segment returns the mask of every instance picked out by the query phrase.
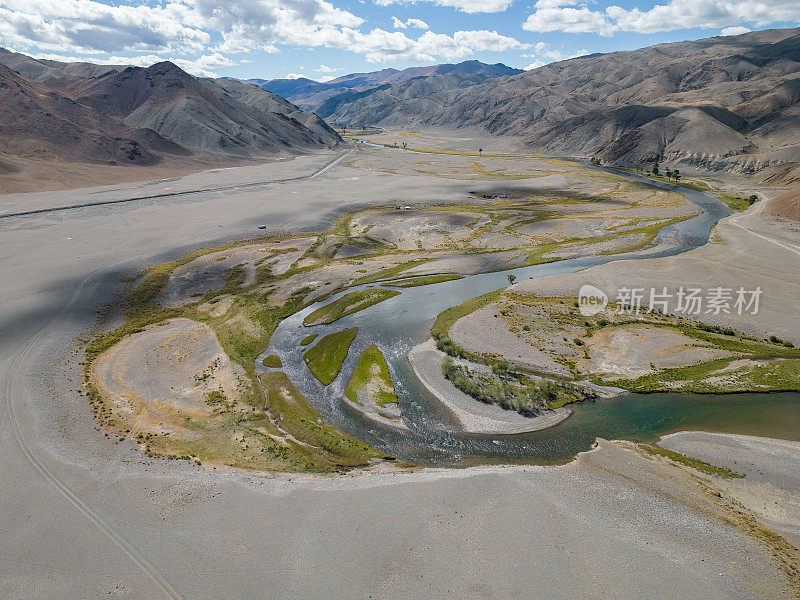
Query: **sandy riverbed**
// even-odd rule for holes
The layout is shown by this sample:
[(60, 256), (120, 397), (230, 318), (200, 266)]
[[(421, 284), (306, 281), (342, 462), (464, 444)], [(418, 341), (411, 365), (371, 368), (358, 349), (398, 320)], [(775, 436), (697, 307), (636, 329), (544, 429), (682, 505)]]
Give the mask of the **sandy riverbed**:
[(795, 545), (800, 545), (800, 459), (800, 442), (759, 437), (696, 431), (686, 431), (664, 436), (659, 445), (745, 475), (744, 479), (715, 479), (715, 485), (759, 516), (766, 523), (782, 534)]

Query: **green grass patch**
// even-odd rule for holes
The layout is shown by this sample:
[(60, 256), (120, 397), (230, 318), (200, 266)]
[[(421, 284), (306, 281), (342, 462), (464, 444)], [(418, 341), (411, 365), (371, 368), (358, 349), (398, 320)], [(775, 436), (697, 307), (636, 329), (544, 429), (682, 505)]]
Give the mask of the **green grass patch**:
[(639, 443), (638, 446), (644, 451), (649, 454), (663, 457), (677, 463), (694, 469), (706, 474), (728, 479), (735, 478), (744, 478), (745, 475), (738, 473), (724, 467), (719, 467), (699, 459), (687, 456), (672, 450), (649, 444)]
[(281, 359), (275, 354), (266, 356), (263, 360), (262, 363), (264, 367), (273, 368), (279, 368), (283, 366)]
[(347, 355), (350, 346), (358, 331), (357, 327), (330, 334), (325, 336), (304, 354), (304, 360), (310, 372), (324, 385), (329, 385), (337, 376)]
[(310, 326), (331, 323), (339, 319), (367, 308), (402, 293), (398, 291), (378, 289), (367, 289), (349, 293), (319, 308), (306, 316), (303, 322), (305, 326)]
[(439, 274), (435, 275), (429, 275), (397, 280), (384, 283), (382, 285), (387, 286), (405, 288), (434, 284), (449, 281), (463, 279), (463, 275), (453, 274)]
[(300, 341), (300, 345), (302, 346), (306, 346), (312, 342), (317, 338), (319, 334), (315, 333), (314, 334), (310, 334), (306, 336)]
[(709, 185), (704, 182), (695, 180), (681, 180), (676, 183), (681, 186), (697, 191), (702, 192), (708, 191), (712, 189)]
[(718, 199), (724, 202), (730, 209), (737, 211), (743, 211), (750, 207), (754, 202), (758, 200), (758, 196), (752, 195), (748, 198), (726, 193), (717, 194)]
[(374, 388), (375, 392), (373, 399), (378, 406), (397, 403), (397, 398), (385, 358), (377, 345), (373, 344), (362, 353), (357, 365), (345, 391), (345, 396), (354, 403), (361, 404), (358, 399), (358, 391), (364, 389), (370, 384)]
[[(655, 180), (679, 185), (680, 186), (697, 191), (702, 192), (708, 191), (712, 189), (707, 183), (697, 180), (686, 180), (682, 179), (676, 180), (672, 178), (667, 178), (664, 174), (655, 175), (650, 172), (642, 172), (641, 175)], [(630, 169), (627, 170), (630, 172), (637, 172)]]
[[(732, 358), (722, 358), (682, 367), (665, 368), (653, 373), (634, 379), (610, 379), (605, 383), (641, 393), (675, 391), (702, 393), (716, 393), (758, 391), (800, 391), (800, 350), (768, 343), (710, 333), (686, 324), (657, 323), (652, 325), (671, 328), (714, 347), (740, 354)], [(732, 361), (746, 359), (759, 362), (745, 365), (732, 369), (728, 368)], [(601, 379), (594, 378), (599, 384)]]

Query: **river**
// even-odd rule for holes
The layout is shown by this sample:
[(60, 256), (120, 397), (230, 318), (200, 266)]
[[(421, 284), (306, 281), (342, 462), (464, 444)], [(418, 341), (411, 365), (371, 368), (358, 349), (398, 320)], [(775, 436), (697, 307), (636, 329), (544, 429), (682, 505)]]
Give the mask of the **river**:
[[(596, 437), (653, 441), (664, 434), (679, 430), (695, 429), (800, 439), (800, 393), (703, 395), (681, 394), (638, 394), (571, 405), (575, 413), (563, 423), (543, 431), (513, 435), (479, 435), (460, 432), (451, 414), (420, 384), (407, 360), (408, 350), (428, 338), (433, 319), (443, 310), (469, 299), (507, 286), (509, 273), (520, 280), (570, 272), (622, 259), (657, 257), (682, 253), (707, 243), (713, 224), (732, 212), (720, 201), (700, 192), (626, 173), (617, 173), (629, 178), (683, 194), (703, 210), (697, 216), (661, 229), (658, 239), (670, 236), (670, 243), (627, 254), (584, 257), (498, 272), (471, 275), (455, 281), (404, 289), (402, 294), (325, 326), (303, 327), (303, 318), (319, 306), (314, 305), (289, 317), (278, 326), (264, 355), (279, 354), (287, 376), (329, 423), (389, 454), (422, 465), (466, 466), (476, 464), (520, 462), (538, 464), (559, 464), (590, 448)], [(360, 414), (342, 399), (345, 386), (363, 349), (375, 342), (385, 355), (409, 432), (376, 423)], [(311, 332), (321, 335), (353, 326), (360, 328), (338, 377), (327, 389), (311, 376), (302, 359), (300, 340)], [(352, 288), (341, 294), (377, 285), (373, 284)]]

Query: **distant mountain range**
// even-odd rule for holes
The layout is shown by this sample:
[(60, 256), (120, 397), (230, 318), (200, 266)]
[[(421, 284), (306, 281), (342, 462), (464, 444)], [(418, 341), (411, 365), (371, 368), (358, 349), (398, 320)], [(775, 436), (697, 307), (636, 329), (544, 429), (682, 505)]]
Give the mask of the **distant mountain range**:
[(483, 126), (489, 133), (516, 136), (531, 150), (562, 156), (596, 156), (608, 163), (634, 165), (660, 158), (713, 168), (747, 172), (800, 162), (800, 29), (782, 29), (653, 46), (639, 50), (581, 57), (555, 63), (524, 73), (476, 83), (465, 77), (427, 77), (388, 85), (332, 99), (317, 112), (331, 123), (347, 125), (468, 127)]
[[(166, 156), (201, 155), (253, 156), (313, 150), (340, 144), (340, 137), (324, 122), (347, 126), (483, 128), (490, 134), (514, 136), (528, 149), (557, 156), (596, 157), (609, 164), (642, 165), (657, 159), (731, 171), (754, 172), (768, 168), (775, 181), (800, 181), (800, 29), (781, 29), (654, 46), (638, 50), (586, 56), (559, 62), (526, 72), (476, 61), (347, 75), (325, 83), (302, 79), (268, 81), (195, 78), (168, 61), (145, 68), (48, 61), (0, 50), (0, 151), (29, 156), (55, 156), (63, 159), (128, 164), (154, 164)], [(316, 114), (302, 111), (295, 103), (314, 109)]]
[(308, 110), (316, 110), (327, 100), (345, 92), (361, 92), (389, 84), (400, 83), (414, 78), (456, 74), (473, 76), (470, 82), (475, 83), (488, 79), (522, 73), (522, 70), (512, 68), (500, 63), (494, 64), (487, 64), (474, 60), (453, 64), (443, 64), (410, 68), (399, 70), (391, 68), (373, 72), (348, 74), (327, 82), (320, 82), (305, 78), (264, 80), (260, 79), (246, 80), (283, 97)]
[(0, 152), (18, 156), (116, 164), (153, 165), (167, 156), (214, 155), (250, 157), (303, 152), (338, 145), (342, 140), (324, 121), (264, 89), (237, 81), (195, 78), (170, 62), (161, 62), (146, 68), (43, 61), (0, 49)]

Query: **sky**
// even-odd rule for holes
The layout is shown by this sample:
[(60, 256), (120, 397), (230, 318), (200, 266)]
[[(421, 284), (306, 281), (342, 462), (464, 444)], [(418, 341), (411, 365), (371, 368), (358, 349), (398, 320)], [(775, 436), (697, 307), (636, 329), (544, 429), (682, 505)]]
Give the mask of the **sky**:
[(584, 54), (634, 49), (658, 43), (743, 33), (751, 30), (800, 26), (800, 0), (663, 0), (659, 3), (631, 0), (260, 0), (0, 0), (0, 46), (40, 58), (144, 66), (168, 59), (195, 75), (269, 79), (305, 77), (325, 82), (343, 74), (474, 59), (526, 69)]

